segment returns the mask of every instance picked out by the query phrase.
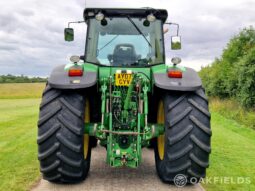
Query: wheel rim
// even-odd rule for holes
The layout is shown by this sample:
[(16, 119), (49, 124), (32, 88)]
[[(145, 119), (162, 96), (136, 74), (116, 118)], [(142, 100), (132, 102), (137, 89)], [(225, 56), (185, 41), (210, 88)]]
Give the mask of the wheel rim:
[[(157, 147), (158, 153), (160, 160), (163, 160), (164, 159), (165, 141), (165, 134), (161, 135), (157, 138)], [(160, 101), (158, 108), (157, 117), (157, 123), (160, 124), (164, 124), (165, 119), (164, 112), (163, 101)]]
[[(87, 159), (89, 147), (89, 136), (88, 134), (84, 134), (83, 143), (84, 145), (83, 149), (84, 147), (84, 159)], [(89, 123), (90, 121), (90, 108), (88, 99), (86, 99), (85, 106), (85, 114), (84, 121), (85, 123)]]

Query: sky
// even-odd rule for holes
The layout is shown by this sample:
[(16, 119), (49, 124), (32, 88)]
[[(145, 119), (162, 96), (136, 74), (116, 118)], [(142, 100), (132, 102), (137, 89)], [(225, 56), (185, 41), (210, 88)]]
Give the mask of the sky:
[(180, 34), (182, 38), (182, 50), (175, 51), (171, 51), (170, 44), (171, 35), (174, 35), (175, 29), (171, 27), (169, 33), (165, 34), (166, 41), (165, 42), (167, 61), (169, 63), (172, 57), (177, 56), (182, 58), (182, 65), (193, 68), (198, 71), (203, 66), (211, 64), (215, 58), (220, 56), (230, 38), (237, 34), (243, 27), (255, 26), (255, 0), (233, 0), (229, 1), (217, 0), (134, 0), (122, 1), (112, 0), (110, 1), (102, 0), (84, 0), (14, 0), (8, 1), (0, 0), (0, 74), (7, 74), (35, 76), (48, 76), (53, 68), (59, 65), (69, 63), (69, 59), (71, 55), (84, 55), (86, 32), (86, 24), (81, 24), (73, 26), (75, 30), (75, 41), (71, 42), (65, 42), (63, 32), (69, 21), (77, 21), (83, 19), (83, 11), (85, 7), (123, 7), (136, 8), (143, 7), (164, 8), (168, 10), (168, 22), (180, 23)]

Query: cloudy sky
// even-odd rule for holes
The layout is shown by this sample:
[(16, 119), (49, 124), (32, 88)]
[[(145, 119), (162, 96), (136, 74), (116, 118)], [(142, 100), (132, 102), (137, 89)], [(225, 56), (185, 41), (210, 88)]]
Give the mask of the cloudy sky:
[[(0, 15), (0, 74), (22, 74), (32, 76), (47, 76), (54, 67), (58, 65), (68, 63), (70, 55), (83, 55), (85, 44), (86, 25), (82, 24), (75, 26), (75, 42), (68, 43), (63, 40), (63, 30), (67, 25), (68, 21), (74, 21), (83, 19), (82, 15), (86, 0), (11, 0), (7, 1), (1, 0), (0, 3), (1, 10)], [(136, 0), (120, 1), (120, 5), (117, 0), (87, 0), (86, 6), (103, 7), (106, 1), (108, 7), (114, 6), (121, 7), (145, 7), (166, 8), (169, 13), (168, 21), (179, 23), (181, 27), (180, 32), (182, 37), (183, 49), (179, 51), (170, 51), (170, 41), (171, 31), (166, 36), (166, 52), (168, 60), (174, 56), (180, 56), (183, 60), (182, 65), (189, 66), (197, 70), (201, 69), (201, 66), (210, 64), (216, 57), (220, 56), (222, 51), (229, 39), (243, 28), (251, 25), (255, 26), (255, 0), (233, 0), (229, 1), (217, 0), (158, 0)], [(172, 28), (172, 33), (174, 32), (174, 28)]]

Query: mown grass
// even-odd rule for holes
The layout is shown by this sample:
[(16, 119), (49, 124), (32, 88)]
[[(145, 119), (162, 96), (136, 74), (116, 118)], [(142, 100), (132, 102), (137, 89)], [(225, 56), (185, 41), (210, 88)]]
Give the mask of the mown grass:
[(42, 94), (42, 92), (45, 87), (45, 83), (12, 83), (8, 84), (0, 84), (0, 99), (12, 99), (29, 98), (40, 98)]
[[(207, 172), (207, 176), (208, 180), (213, 179), (217, 180), (215, 182), (203, 184), (206, 190), (211, 191), (224, 191), (228, 190), (245, 191), (250, 191), (255, 190), (255, 131), (239, 124), (233, 120), (227, 119), (221, 115), (215, 112), (212, 112), (212, 119), (211, 123), (213, 135), (212, 138), (212, 152), (210, 156), (210, 166)], [(244, 178), (245, 183), (238, 184), (238, 179), (241, 183)], [(219, 182), (225, 178), (225, 183)], [(229, 182), (232, 181), (232, 184)]]
[(37, 131), (37, 124), (39, 105), (40, 99), (0, 99), (0, 167), (0, 190), (6, 190), (19, 191), (26, 190), (38, 180), (40, 176), (38, 165), (37, 154), (37, 147), (36, 143)]
[(253, 128), (255, 131), (255, 110), (250, 109), (246, 109), (241, 106), (236, 100), (232, 99), (227, 99), (223, 100), (218, 98), (210, 98), (210, 110), (216, 112), (229, 119), (232, 119), (239, 123), (251, 128)]

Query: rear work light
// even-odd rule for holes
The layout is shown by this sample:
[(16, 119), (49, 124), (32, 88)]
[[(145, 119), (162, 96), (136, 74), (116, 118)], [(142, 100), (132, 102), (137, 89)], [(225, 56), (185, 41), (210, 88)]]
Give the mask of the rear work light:
[(182, 71), (178, 70), (168, 70), (168, 77), (171, 78), (182, 78)]
[(73, 67), (69, 69), (68, 74), (70, 77), (84, 76), (83, 75), (83, 68), (81, 67)]

